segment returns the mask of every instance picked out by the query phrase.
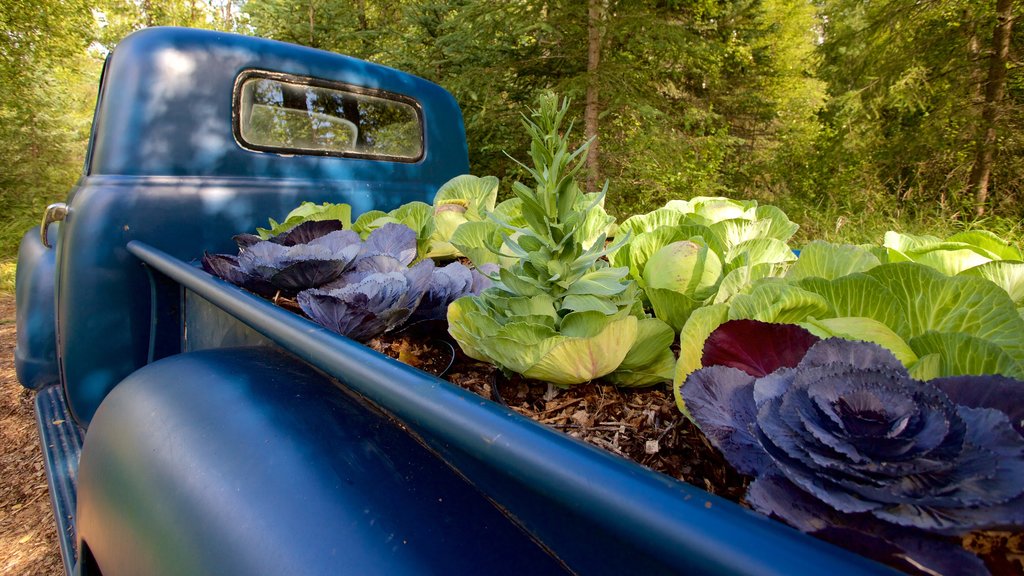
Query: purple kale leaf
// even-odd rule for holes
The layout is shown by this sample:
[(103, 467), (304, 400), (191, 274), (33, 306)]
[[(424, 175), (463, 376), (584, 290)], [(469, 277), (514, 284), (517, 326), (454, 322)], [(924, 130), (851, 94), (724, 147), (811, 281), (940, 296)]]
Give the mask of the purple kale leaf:
[(727, 321), (714, 331), (705, 342), (703, 350), (702, 366), (729, 366), (740, 369), (754, 377), (764, 376), (782, 367), (795, 367), (811, 346), (820, 340), (801, 326), (789, 324), (772, 324), (754, 320), (742, 319)]
[(364, 341), (402, 325), (416, 313), (418, 318), (443, 317), (448, 304), (459, 296), (480, 291), (490, 283), (486, 277), (457, 263), (436, 271), (432, 260), (424, 260), (410, 267), (417, 257), (417, 236), (413, 230), (401, 224), (388, 224), (376, 229), (363, 242), (353, 230), (342, 230), (339, 220), (306, 222), (266, 240), (250, 234), (241, 234), (234, 238), (239, 247), (239, 255), (204, 255), (203, 268), (214, 275), (268, 298), (278, 296), (295, 297), (301, 309), (313, 320), (336, 332)]
[[(323, 220), (321, 221), (308, 221), (298, 225), (286, 231), (266, 239), (267, 241), (286, 246), (294, 246), (298, 244), (304, 244), (333, 232), (343, 230), (343, 224), (337, 220)], [(259, 242), (264, 241), (260, 236), (253, 234), (240, 234), (233, 237), (241, 251)]]
[(303, 290), (324, 285), (340, 277), (360, 252), (361, 246), (359, 235), (352, 231), (333, 230), (334, 225), (320, 226), (321, 222), (311, 222), (299, 226), (282, 235), (265, 241), (251, 235), (241, 235), (234, 237), (240, 248), (238, 256), (206, 254), (203, 259), (203, 266), (205, 270), (221, 278), (268, 298), (278, 294), (290, 297)]
[(737, 368), (729, 366), (714, 366), (699, 370), (690, 375), (682, 390), (687, 409), (711, 442), (739, 472), (749, 475), (757, 475), (771, 466), (771, 457), (761, 448), (752, 427), (757, 411), (753, 398), (754, 377)]
[(446, 318), (448, 305), (462, 296), (478, 294), (490, 285), (490, 280), (485, 276), (475, 269), (471, 269), (458, 262), (453, 262), (441, 268), (435, 268), (426, 292), (419, 306), (411, 317), (409, 322), (427, 320), (442, 320)]
[(273, 298), (279, 290), (268, 281), (242, 272), (239, 266), (237, 256), (222, 254), (213, 254), (205, 253), (201, 261), (203, 270), (222, 279), (252, 292), (264, 298)]
[(359, 235), (352, 231), (335, 231), (306, 243), (288, 246), (271, 241), (258, 242), (241, 251), (238, 257), (238, 265), (241, 272), (248, 276), (263, 279), (279, 289), (284, 295), (291, 296), (303, 290), (324, 285), (339, 277), (358, 254), (361, 247)]
[(474, 294), (479, 294), (484, 290), (489, 288), (493, 285), (493, 280), (497, 278), (499, 273), (499, 265), (492, 263), (486, 263), (474, 268), (473, 285), (470, 291)]
[(350, 278), (352, 282), (342, 285), (336, 282), (326, 289), (311, 289), (299, 293), (297, 299), (300, 308), (314, 321), (333, 331), (359, 341), (365, 341), (405, 323), (417, 307), (426, 292), (434, 267), (433, 260), (424, 260), (409, 268), (378, 272), (369, 271)]
[(954, 376), (935, 379), (929, 382), (944, 391), (950, 399), (960, 405), (975, 408), (993, 408), (1006, 413), (1016, 431), (1024, 437), (1024, 402), (1018, 400), (1023, 391), (1019, 381), (1000, 375), (985, 375), (983, 376)]
[(482, 274), (457, 263), (436, 270), (432, 260), (424, 260), (410, 267), (417, 257), (417, 235), (410, 227), (391, 223), (375, 229), (363, 242), (353, 230), (342, 230), (339, 220), (306, 222), (266, 240), (250, 234), (241, 234), (234, 238), (239, 247), (238, 256), (205, 254), (202, 268), (215, 275), (267, 298), (278, 296), (295, 296), (299, 307), (313, 320), (338, 333), (363, 341), (394, 329), (410, 320), (443, 319), (449, 303), (466, 294), (475, 294), (489, 286), (490, 280)]
[[(797, 366), (756, 378), (734, 368), (717, 366), (702, 369), (690, 375), (680, 392), (694, 419), (707, 436), (739, 470), (757, 476), (746, 497), (755, 509), (778, 517), (803, 531), (851, 530), (878, 535), (909, 557), (928, 554), (930, 563), (943, 556), (932, 546), (890, 536), (899, 532), (927, 534), (940, 549), (945, 537), (982, 529), (1024, 526), (1024, 437), (1013, 427), (1008, 413), (1019, 413), (1024, 383), (1001, 381), (1006, 386), (1016, 386), (1016, 394), (1004, 394), (1000, 402), (979, 393), (969, 398), (974, 407), (957, 403), (937, 385), (913, 380), (902, 365), (887, 350), (870, 343), (831, 339), (813, 345)], [(977, 377), (972, 385), (983, 388), (990, 377)]]
[(334, 290), (360, 281), (372, 275), (393, 272), (403, 273), (409, 269), (409, 265), (416, 257), (416, 233), (406, 226), (398, 224), (386, 224), (372, 232), (360, 246), (358, 253), (344, 273), (320, 288), (327, 290)]
[[(334, 280), (321, 287), (323, 291), (332, 293), (355, 284), (364, 283), (367, 279), (379, 277), (383, 274), (397, 273), (404, 274), (420, 267), (422, 263), (412, 267), (407, 266), (416, 258), (417, 238), (415, 232), (406, 226), (398, 224), (386, 224), (372, 232), (363, 243), (359, 253), (346, 271)], [(460, 263), (452, 263), (442, 268), (433, 268), (419, 297), (410, 300), (403, 305), (414, 307), (403, 319), (411, 322), (444, 318), (449, 304), (461, 296), (478, 293), (490, 284), (490, 280), (475, 270), (471, 270)], [(368, 330), (375, 335), (386, 330)], [(332, 320), (329, 325), (342, 326)], [(421, 287), (416, 283), (417, 291)], [(348, 333), (339, 329), (339, 333)]]
[(412, 229), (405, 225), (394, 223), (388, 223), (376, 229), (367, 237), (357, 258), (356, 263), (365, 258), (385, 256), (395, 259), (405, 267), (414, 261), (417, 255), (417, 235)]
[(963, 549), (957, 540), (916, 529), (891, 525), (879, 522), (868, 514), (842, 514), (811, 495), (796, 488), (781, 474), (773, 472), (759, 476), (750, 486), (746, 496), (747, 503), (766, 515), (782, 519), (801, 530), (860, 554), (888, 564), (908, 573), (932, 576), (936, 574), (983, 574), (987, 571), (980, 558)]
[(285, 232), (279, 234), (268, 239), (269, 241), (286, 246), (293, 246), (301, 244), (306, 244), (331, 233), (342, 230), (343, 226), (341, 222), (337, 220), (322, 220), (318, 221), (308, 221), (298, 225)]

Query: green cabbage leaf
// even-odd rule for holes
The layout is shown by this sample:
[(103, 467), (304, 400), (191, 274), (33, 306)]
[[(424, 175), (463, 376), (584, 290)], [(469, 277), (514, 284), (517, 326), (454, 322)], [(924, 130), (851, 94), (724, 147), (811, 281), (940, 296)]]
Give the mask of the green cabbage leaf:
[(983, 230), (973, 230), (956, 234), (946, 239), (941, 239), (935, 236), (902, 234), (892, 231), (886, 232), (883, 244), (887, 250), (889, 262), (911, 261), (926, 265), (948, 275), (955, 275), (966, 270), (994, 261), (1023, 261), (1024, 257), (1020, 249), (991, 232)]

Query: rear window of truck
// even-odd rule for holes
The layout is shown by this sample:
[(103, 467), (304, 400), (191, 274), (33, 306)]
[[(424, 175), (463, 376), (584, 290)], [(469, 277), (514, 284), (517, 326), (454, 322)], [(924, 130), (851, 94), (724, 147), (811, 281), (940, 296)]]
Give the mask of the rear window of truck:
[(240, 76), (235, 88), (235, 136), (243, 146), (255, 150), (295, 154), (332, 155), (409, 162), (415, 162), (423, 157), (423, 130), (421, 109), (413, 99), (397, 94), (305, 78), (266, 72), (249, 71)]

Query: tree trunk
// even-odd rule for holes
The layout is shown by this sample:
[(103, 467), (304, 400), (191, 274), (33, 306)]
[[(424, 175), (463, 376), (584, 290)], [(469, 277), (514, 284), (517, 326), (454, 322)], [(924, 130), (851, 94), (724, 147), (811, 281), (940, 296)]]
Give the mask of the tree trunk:
[(153, 12), (151, 4), (149, 0), (143, 0), (141, 7), (144, 15), (144, 22), (146, 27), (150, 27), (154, 26), (154, 20), (152, 12)]
[[(972, 107), (980, 108), (983, 102), (983, 92), (984, 80), (983, 76), (981, 43), (979, 39), (976, 20), (968, 10), (964, 9), (961, 15), (961, 21), (966, 23), (968, 56), (970, 60), (970, 95)], [(975, 139), (976, 135), (972, 134), (971, 140)]]
[(366, 0), (357, 0), (356, 4), (358, 25), (359, 31), (365, 31), (369, 29), (368, 19), (366, 12)]
[(989, 184), (996, 147), (996, 132), (998, 112), (1005, 91), (1006, 66), (1008, 59), (1013, 19), (1012, 8), (1013, 0), (996, 0), (997, 21), (993, 35), (992, 52), (990, 56), (988, 75), (985, 90), (985, 99), (982, 111), (981, 128), (976, 145), (976, 155), (969, 179), (969, 192), (974, 196), (975, 212), (978, 217), (984, 215), (986, 202), (989, 196)]
[(317, 47), (315, 41), (314, 33), (315, 29), (315, 20), (314, 5), (313, 0), (310, 0), (308, 9), (309, 33), (309, 47)]
[(232, 5), (233, 0), (229, 0), (223, 5), (223, 10), (222, 19), (225, 24), (228, 30), (234, 30), (233, 20)]
[(367, 14), (366, 0), (359, 0), (355, 3), (357, 14), (358, 28), (361, 50), (360, 58), (367, 59), (373, 54), (373, 44), (370, 40), (367, 35), (369, 28), (369, 22)]
[(597, 70), (600, 62), (601, 50), (601, 30), (600, 26), (603, 13), (603, 0), (588, 0), (588, 37), (587, 88), (585, 102), (584, 124), (585, 138), (592, 139), (586, 162), (587, 168), (586, 188), (588, 192), (594, 192), (600, 189), (599, 183), (600, 177), (598, 126), (599, 116), (599, 90)]

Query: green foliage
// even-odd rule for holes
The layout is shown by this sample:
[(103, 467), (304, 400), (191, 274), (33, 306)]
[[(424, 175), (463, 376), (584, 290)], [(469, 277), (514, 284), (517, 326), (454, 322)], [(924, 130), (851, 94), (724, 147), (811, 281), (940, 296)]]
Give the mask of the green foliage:
[(12, 295), (15, 293), (16, 266), (16, 261), (11, 260), (9, 261), (0, 261), (0, 293)]
[(155, 26), (176, 26), (231, 31), (237, 31), (244, 28), (247, 16), (243, 10), (244, 0), (147, 0), (143, 2), (132, 0), (92, 0), (97, 17), (96, 28), (96, 41), (108, 50), (113, 48), (123, 37), (139, 29)]
[[(257, 34), (352, 54), (406, 70), (442, 84), (455, 95), (463, 109), (473, 172), (494, 174), (508, 183), (526, 175), (510, 158), (526, 154), (528, 141), (519, 129), (519, 112), (541, 90), (552, 89), (581, 102), (589, 82), (598, 86), (600, 110), (601, 174), (609, 177), (608, 211), (621, 217), (650, 210), (673, 198), (720, 194), (733, 187), (745, 190), (766, 181), (779, 182), (766, 174), (769, 170), (789, 170), (805, 159), (817, 133), (815, 112), (821, 105), (824, 88), (812, 75), (814, 12), (803, 0), (750, 0), (718, 3), (610, 2), (601, 21), (601, 60), (596, 72), (587, 72), (587, 12), (585, 3), (512, 2), (419, 0), (400, 4), (388, 1), (339, 4), (322, 0), (298, 4), (287, 0), (250, 0), (246, 7)], [(568, 114), (579, 118), (583, 111), (579, 103)]]
[(18, 243), (27, 229), (38, 224), (46, 205), (63, 198), (81, 171), (89, 125), (86, 119), (94, 95), (98, 66), (85, 52), (92, 37), (90, 5), (86, 0), (58, 3), (4, 0), (0, 5), (0, 21), (5, 32), (0, 43), (0, 84), (5, 90), (0, 105), (0, 167), (0, 203), (4, 208), (4, 220), (0, 222), (0, 257), (15, 257)]
[(38, 224), (46, 205), (64, 200), (82, 171), (103, 56), (125, 35), (142, 27), (156, 25), (175, 25), (234, 30), (242, 14), (235, 0), (150, 0), (142, 3), (123, 0), (71, 0), (54, 3), (35, 0), (0, 0), (0, 24), (5, 32), (0, 43), (0, 84), (4, 89), (4, 97), (0, 104), (0, 167), (0, 206), (4, 206), (4, 218), (0, 223), (0, 257), (14, 257), (20, 240), (26, 230)]
[[(965, 191), (979, 131), (995, 14), (994, 3), (977, 0), (949, 0), (905, 5), (895, 2), (868, 3), (857, 0), (826, 0), (819, 3), (826, 19), (823, 31), (821, 78), (829, 83), (831, 99), (822, 116), (826, 126), (817, 161), (822, 166), (820, 184), (860, 194), (871, 189), (904, 212), (903, 219), (927, 216), (932, 207), (941, 208), (943, 218), (968, 220), (972, 199)], [(1020, 219), (1022, 194), (1020, 133), (1024, 92), (1010, 88), (1000, 106), (998, 148), (992, 182), (994, 187), (992, 207), (997, 214)], [(1019, 86), (1023, 75), (1019, 66), (1009, 69), (1007, 83)], [(1019, 46), (1020, 30), (1017, 26), (1012, 44)]]
[(298, 2), (291, 0), (248, 0), (244, 5), (249, 24), (262, 36), (351, 55), (362, 59), (379, 60), (381, 52), (386, 49), (388, 43), (397, 42), (392, 26), (402, 24), (402, 3), (395, 0), (340, 2), (329, 0), (313, 0)]
[[(463, 109), (473, 173), (495, 174), (505, 186), (528, 175), (504, 153), (524, 157), (530, 141), (519, 128), (519, 112), (544, 88), (575, 97), (567, 118), (582, 118), (587, 87), (597, 87), (599, 114), (599, 174), (609, 181), (606, 209), (621, 219), (659, 207), (671, 199), (718, 195), (751, 198), (778, 206), (802, 225), (795, 244), (817, 239), (875, 243), (888, 228), (944, 236), (978, 225), (1020, 239), (1024, 207), (1023, 67), (1010, 65), (999, 120), (989, 219), (979, 223), (965, 216), (964, 184), (972, 162), (994, 20), (992, 3), (979, 0), (940, 0), (904, 7), (900, 3), (853, 0), (741, 0), (682, 2), (607, 0), (599, 22), (601, 57), (595, 70), (587, 71), (588, 14), (584, 2), (456, 0), (302, 0), (76, 0), (55, 5), (7, 0), (0, 3), (0, 17), (7, 32), (0, 60), (0, 78), (8, 93), (0, 108), (0, 134), (8, 144), (0, 155), (0, 198), (9, 216), (0, 226), (0, 247), (8, 255), (25, 228), (33, 224), (47, 203), (62, 199), (81, 168), (101, 55), (129, 32), (150, 25), (179, 25), (239, 31), (346, 53), (406, 70), (442, 84), (455, 95)], [(1024, 27), (1017, 25), (1011, 39), (1011, 61), (1017, 57)]]

